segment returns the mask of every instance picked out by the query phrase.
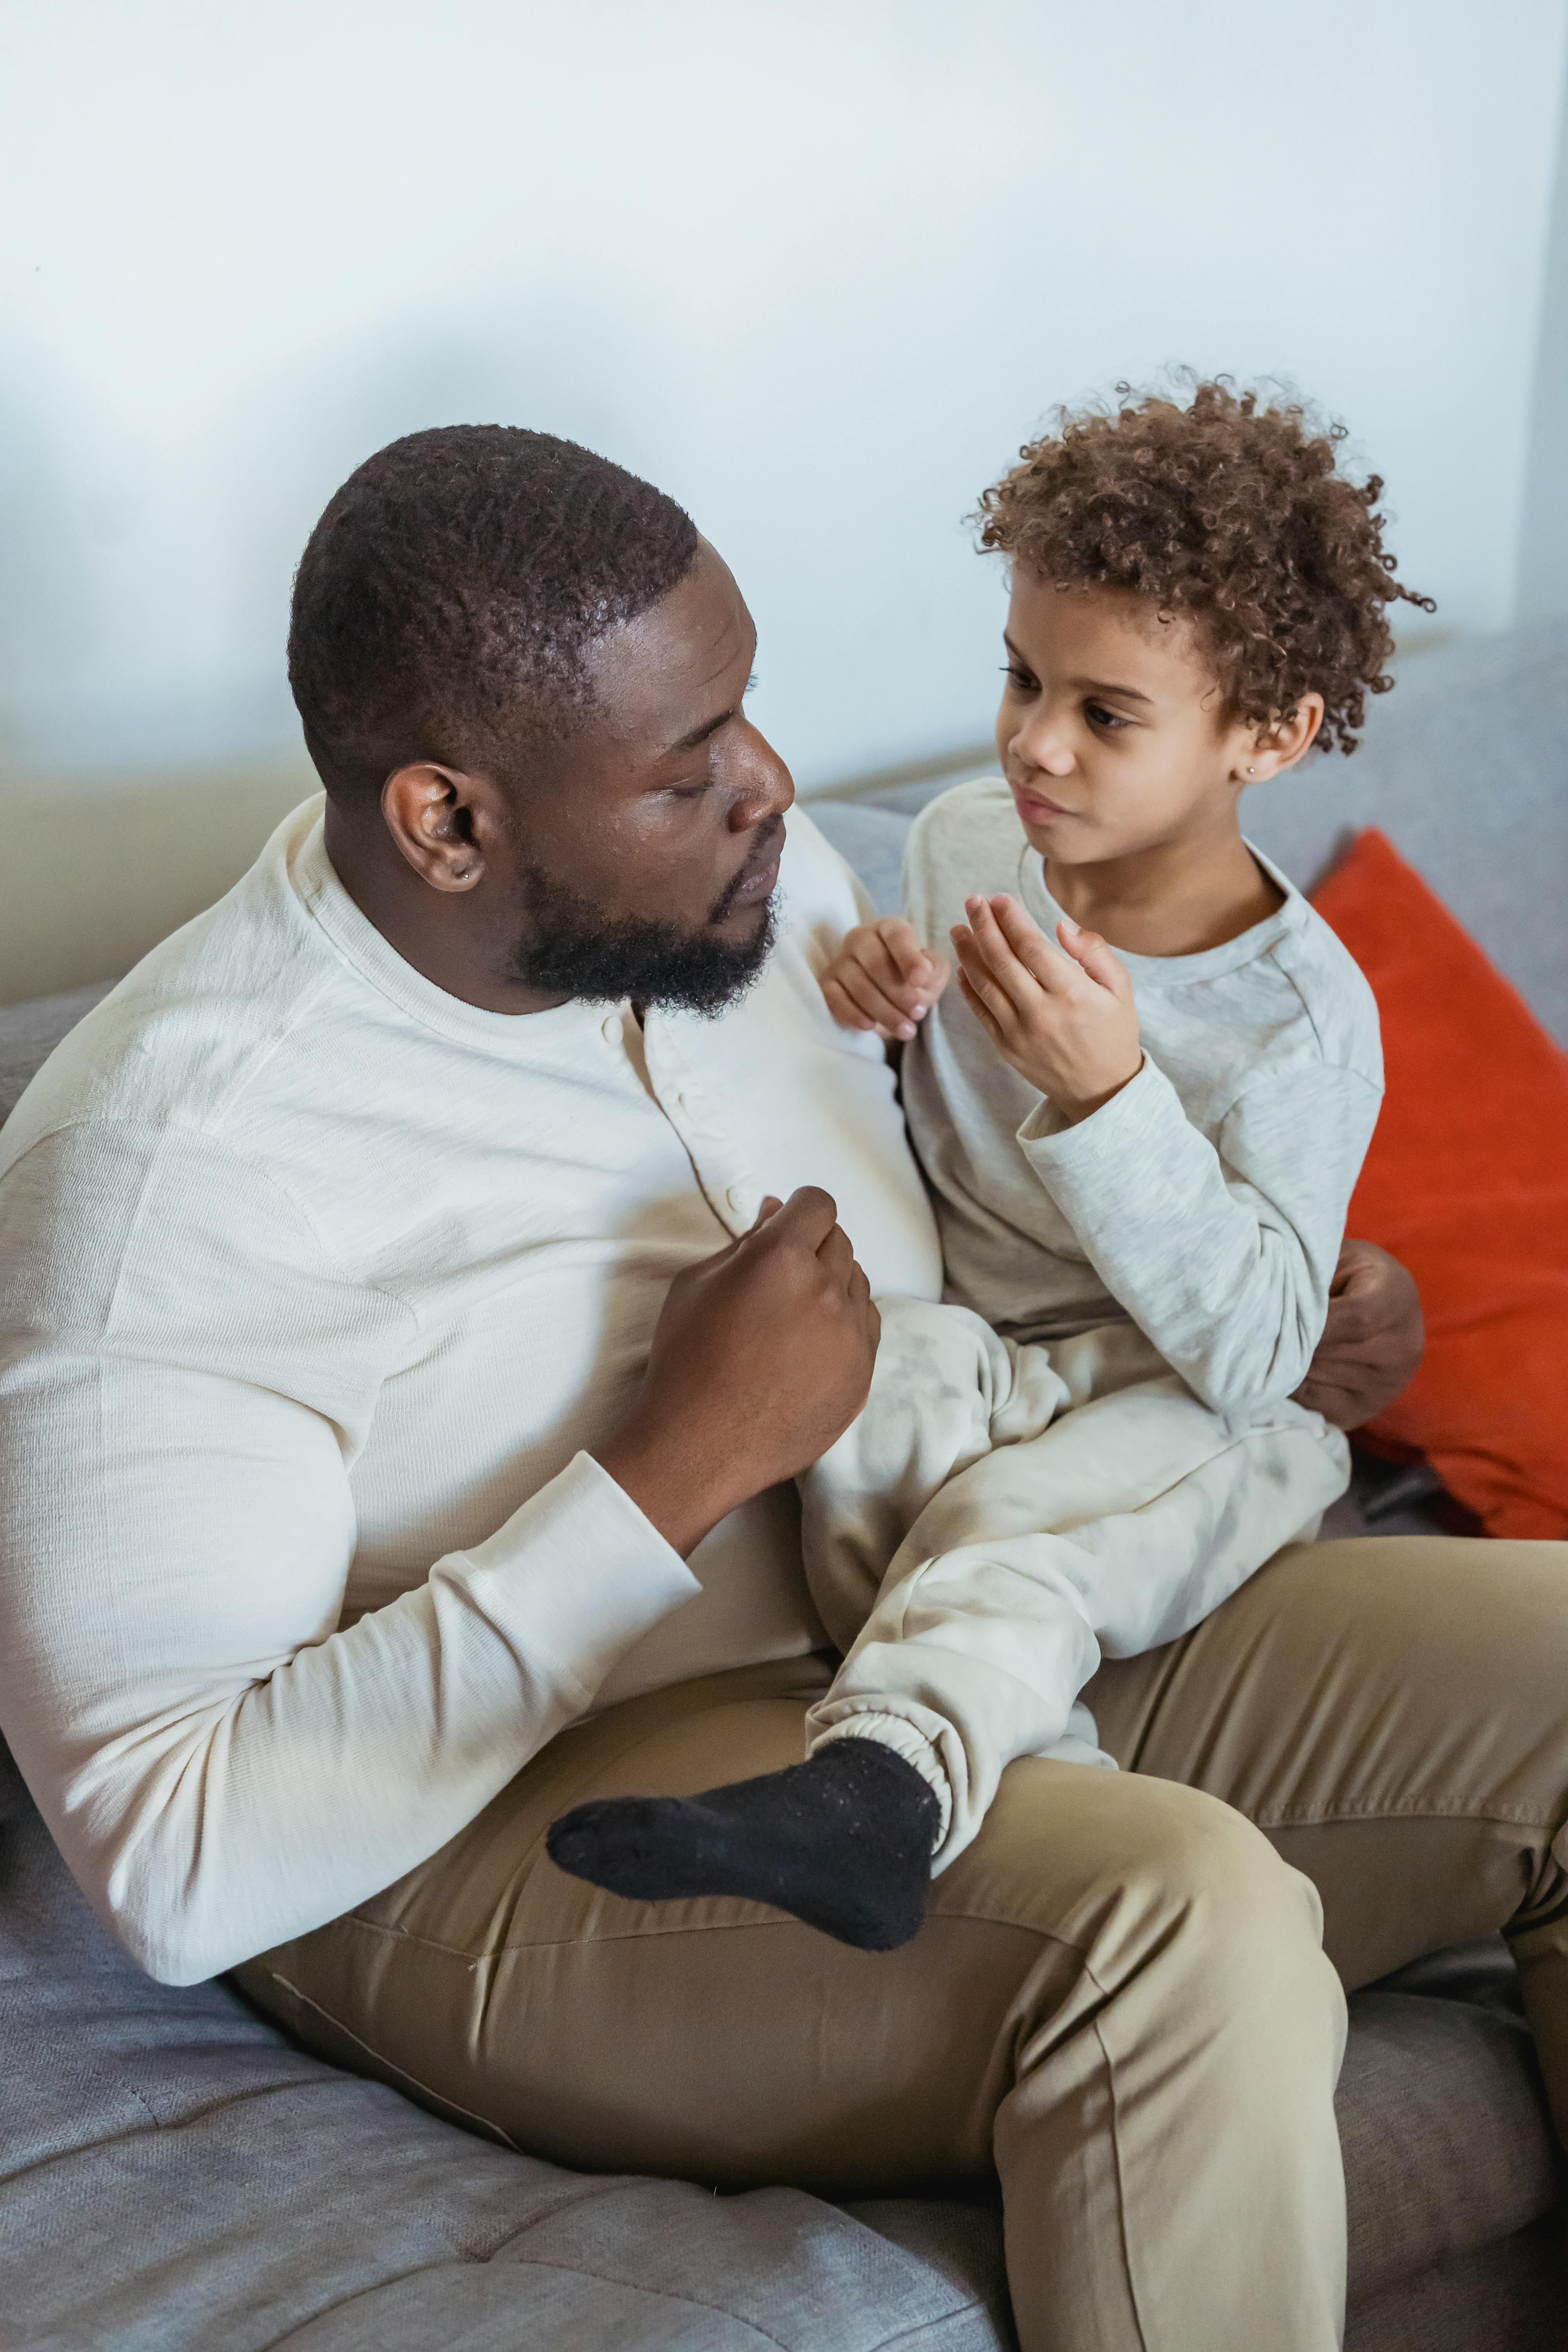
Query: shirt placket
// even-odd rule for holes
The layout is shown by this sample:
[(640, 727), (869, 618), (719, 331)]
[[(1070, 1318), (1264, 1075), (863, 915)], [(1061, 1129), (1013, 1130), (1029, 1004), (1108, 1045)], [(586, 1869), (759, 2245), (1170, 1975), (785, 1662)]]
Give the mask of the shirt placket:
[(698, 1060), (665, 1017), (651, 1009), (644, 1023), (641, 1041), (649, 1089), (688, 1152), (702, 1192), (721, 1223), (735, 1236), (744, 1233), (754, 1223), (763, 1195)]

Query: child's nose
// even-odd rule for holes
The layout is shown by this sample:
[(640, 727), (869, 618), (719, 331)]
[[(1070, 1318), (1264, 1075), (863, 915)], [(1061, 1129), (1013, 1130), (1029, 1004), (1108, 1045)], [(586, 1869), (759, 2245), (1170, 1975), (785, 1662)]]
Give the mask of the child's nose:
[(1045, 726), (1026, 731), (1021, 748), (1032, 765), (1053, 777), (1061, 777), (1071, 773), (1075, 763), (1071, 748), (1053, 728)]

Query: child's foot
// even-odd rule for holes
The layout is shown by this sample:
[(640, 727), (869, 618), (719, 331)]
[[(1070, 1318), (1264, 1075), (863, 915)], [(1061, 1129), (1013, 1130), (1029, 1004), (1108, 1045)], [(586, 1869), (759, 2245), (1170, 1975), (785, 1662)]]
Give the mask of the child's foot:
[(923, 1916), (940, 1810), (936, 1795), (915, 1768), (889, 1748), (870, 1738), (844, 1737), (827, 1743), (805, 1763), (689, 1798), (602, 1799), (579, 1806), (552, 1825), (545, 1843), (561, 1869), (625, 1896), (647, 1901), (724, 1894), (772, 1904), (846, 1943), (868, 1950), (891, 1950), (916, 1934)]

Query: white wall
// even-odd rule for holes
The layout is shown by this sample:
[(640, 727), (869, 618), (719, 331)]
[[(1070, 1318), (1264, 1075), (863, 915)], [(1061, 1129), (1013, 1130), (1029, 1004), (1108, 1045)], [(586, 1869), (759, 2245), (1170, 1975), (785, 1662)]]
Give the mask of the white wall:
[(961, 516), (1050, 403), (1169, 362), (1288, 373), (1344, 415), (1388, 479), (1401, 562), (1463, 631), (1507, 621), (1517, 561), (1524, 441), (1564, 43), (1564, 0), (1319, 0), (1310, 8), (1261, 0), (15, 0), (0, 80), (0, 740), (17, 773), (259, 758), (293, 740), (280, 657), (290, 566), (324, 498), (374, 446), (429, 422), (504, 418), (577, 436), (667, 485), (732, 561), (762, 625), (758, 710), (807, 787), (984, 737), (993, 698), (997, 582), (971, 551)]
[(1526, 454), (1515, 616), (1524, 623), (1568, 618), (1568, 122), (1559, 126), (1557, 162), (1552, 196)]

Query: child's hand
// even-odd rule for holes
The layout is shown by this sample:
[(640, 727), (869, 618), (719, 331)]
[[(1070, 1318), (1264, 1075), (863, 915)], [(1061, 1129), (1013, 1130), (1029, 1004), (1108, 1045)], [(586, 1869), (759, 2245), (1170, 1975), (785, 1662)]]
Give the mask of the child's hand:
[(966, 898), (969, 923), (952, 928), (963, 993), (1004, 1058), (1074, 1124), (1090, 1115), (1138, 1073), (1143, 1062), (1131, 977), (1105, 940), (1064, 919), (1058, 929), (1060, 953), (1014, 898)]
[(909, 1041), (916, 1035), (916, 1024), (942, 994), (952, 974), (949, 963), (922, 948), (913, 928), (900, 918), (888, 917), (848, 931), (837, 956), (822, 974), (820, 985), (838, 1025), (875, 1033), (885, 1040)]

